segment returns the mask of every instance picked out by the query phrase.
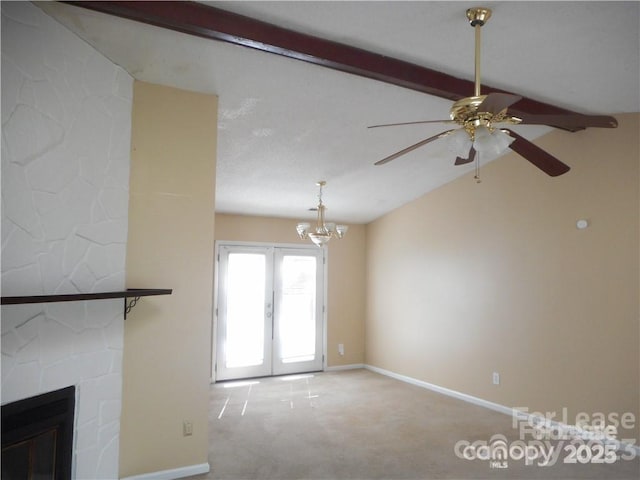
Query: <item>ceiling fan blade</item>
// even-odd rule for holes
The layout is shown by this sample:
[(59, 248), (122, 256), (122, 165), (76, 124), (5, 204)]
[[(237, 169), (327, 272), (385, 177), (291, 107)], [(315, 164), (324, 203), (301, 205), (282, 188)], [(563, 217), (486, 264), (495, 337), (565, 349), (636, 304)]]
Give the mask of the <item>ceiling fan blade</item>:
[(532, 115), (523, 114), (514, 117), (522, 120), (521, 124), (540, 125), (545, 125), (562, 128), (586, 128), (590, 127), (607, 128), (615, 128), (619, 125), (617, 121), (613, 116), (599, 115), (583, 115), (579, 114), (571, 115), (554, 114), (546, 115)]
[(476, 152), (476, 151), (473, 146), (470, 149), (469, 153), (467, 158), (457, 157), (454, 163), (454, 165), (462, 165), (473, 162), (475, 160)]
[(516, 133), (508, 129), (502, 130), (515, 139), (508, 147), (523, 157), (550, 176), (559, 176), (569, 171), (570, 167), (560, 161), (556, 158)]
[(489, 93), (482, 103), (477, 108), (478, 112), (486, 112), (496, 114), (514, 104), (523, 98), (521, 96), (503, 93)]
[(447, 135), (454, 131), (456, 129), (451, 129), (453, 130), (448, 130), (437, 135), (428, 138), (406, 148), (380, 160), (373, 165), (382, 165), (387, 163), (422, 146)]
[(455, 123), (453, 120), (448, 119), (444, 120), (436, 120), (420, 121), (406, 122), (389, 124), (385, 124), (369, 126), (366, 128), (376, 128), (383, 127), (398, 126), (418, 124), (441, 123), (448, 124)]

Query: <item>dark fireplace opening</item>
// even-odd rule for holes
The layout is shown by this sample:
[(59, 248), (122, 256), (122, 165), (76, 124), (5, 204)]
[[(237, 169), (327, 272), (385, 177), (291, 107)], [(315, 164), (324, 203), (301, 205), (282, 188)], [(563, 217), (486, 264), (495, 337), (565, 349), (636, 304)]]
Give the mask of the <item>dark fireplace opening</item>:
[(2, 458), (1, 475), (2, 480), (66, 480), (71, 478), (75, 397), (75, 387), (72, 386), (1, 406), (2, 432)]

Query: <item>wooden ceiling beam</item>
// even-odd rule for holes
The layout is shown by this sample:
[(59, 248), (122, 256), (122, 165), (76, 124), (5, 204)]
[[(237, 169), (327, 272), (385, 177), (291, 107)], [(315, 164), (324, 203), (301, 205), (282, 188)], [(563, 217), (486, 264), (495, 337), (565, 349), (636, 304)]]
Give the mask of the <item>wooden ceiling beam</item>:
[[(195, 2), (171, 1), (64, 1), (69, 4), (104, 13), (208, 39), (226, 42), (276, 54), (395, 85), (453, 101), (470, 96), (474, 91), (474, 82), (462, 79), (428, 68), (344, 44), (298, 32), (238, 14)], [(520, 113), (537, 114), (572, 114), (576, 112), (524, 97), (509, 110), (516, 115)], [(511, 93), (482, 84), (483, 95), (494, 92)]]

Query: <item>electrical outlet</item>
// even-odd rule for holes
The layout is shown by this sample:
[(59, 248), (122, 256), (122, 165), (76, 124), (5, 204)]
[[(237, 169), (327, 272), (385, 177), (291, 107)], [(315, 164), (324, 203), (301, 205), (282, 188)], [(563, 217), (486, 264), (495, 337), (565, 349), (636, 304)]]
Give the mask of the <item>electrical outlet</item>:
[(500, 383), (500, 374), (497, 372), (493, 372), (492, 379), (494, 385), (499, 385)]
[(338, 349), (339, 355), (343, 356), (344, 354), (344, 344), (338, 344)]
[(191, 436), (193, 433), (193, 427), (192, 422), (188, 421), (189, 420), (184, 420), (183, 423), (183, 436)]

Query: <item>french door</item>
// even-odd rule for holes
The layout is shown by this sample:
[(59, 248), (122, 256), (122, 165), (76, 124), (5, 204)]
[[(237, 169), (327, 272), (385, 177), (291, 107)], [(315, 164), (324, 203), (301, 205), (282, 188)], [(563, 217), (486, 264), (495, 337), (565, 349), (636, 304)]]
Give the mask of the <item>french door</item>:
[(215, 367), (217, 381), (221, 380), (296, 373), (321, 370), (323, 365), (323, 315), (324, 285), (323, 250), (316, 247), (281, 247), (220, 244), (218, 250), (217, 332)]

